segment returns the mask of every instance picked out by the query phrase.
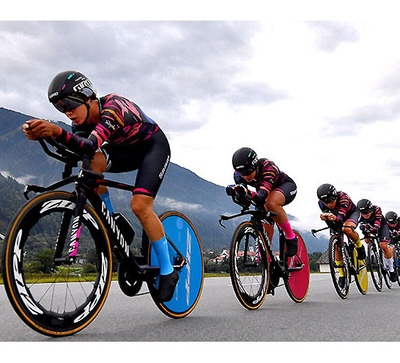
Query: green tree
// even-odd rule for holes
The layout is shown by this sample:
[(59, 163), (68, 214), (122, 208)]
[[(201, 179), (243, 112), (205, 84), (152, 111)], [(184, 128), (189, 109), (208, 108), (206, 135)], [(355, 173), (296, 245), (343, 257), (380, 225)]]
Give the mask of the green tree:
[(44, 250), (37, 252), (33, 260), (30, 264), (28, 270), (29, 272), (34, 273), (41, 273), (48, 274), (54, 272), (53, 255), (53, 253), (51, 249), (44, 249)]

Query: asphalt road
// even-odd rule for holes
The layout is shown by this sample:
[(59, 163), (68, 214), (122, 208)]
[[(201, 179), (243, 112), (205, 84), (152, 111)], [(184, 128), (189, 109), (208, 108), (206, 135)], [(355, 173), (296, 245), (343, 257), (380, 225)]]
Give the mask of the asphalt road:
[(385, 286), (381, 293), (377, 292), (370, 281), (367, 295), (361, 295), (353, 282), (347, 301), (339, 298), (334, 289), (329, 274), (312, 274), (308, 296), (303, 303), (297, 304), (290, 299), (283, 286), (277, 289), (275, 296), (268, 295), (262, 307), (255, 311), (248, 311), (241, 306), (234, 295), (229, 277), (215, 278), (206, 278), (201, 299), (193, 312), (185, 318), (176, 320), (167, 317), (158, 310), (148, 294), (131, 298), (124, 296), (118, 287), (117, 283), (113, 283), (106, 303), (99, 315), (92, 324), (82, 331), (73, 336), (55, 339), (38, 334), (25, 325), (14, 312), (5, 294), (4, 287), (0, 285), (0, 341), (5, 342), (23, 341), (60, 342), (193, 342), (370, 342), (400, 342), (400, 287), (396, 284), (390, 292)]

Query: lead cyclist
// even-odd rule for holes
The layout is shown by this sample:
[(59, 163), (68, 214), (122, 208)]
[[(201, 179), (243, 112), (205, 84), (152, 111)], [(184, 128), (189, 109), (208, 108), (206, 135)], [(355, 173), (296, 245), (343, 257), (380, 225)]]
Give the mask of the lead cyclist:
[[(160, 266), (159, 300), (165, 302), (172, 299), (179, 276), (178, 272), (174, 270), (170, 260), (165, 233), (161, 222), (153, 209), (154, 200), (164, 177), (170, 161), (170, 149), (168, 141), (158, 124), (150, 118), (133, 102), (116, 94), (111, 94), (101, 97), (97, 97), (97, 93), (91, 81), (82, 73), (75, 71), (65, 71), (57, 74), (50, 83), (48, 90), (48, 99), (57, 110), (65, 114), (72, 123), (72, 133), (54, 124), (41, 119), (33, 119), (26, 122), (23, 129), (27, 138), (31, 140), (42, 138), (52, 137), (74, 151), (92, 156), (91, 167), (93, 171), (98, 173), (111, 172), (117, 173), (138, 170), (134, 189), (132, 190), (131, 207), (133, 212), (138, 218), (151, 242), (157, 256)], [(99, 186), (99, 193), (110, 212), (114, 212), (106, 186)]]

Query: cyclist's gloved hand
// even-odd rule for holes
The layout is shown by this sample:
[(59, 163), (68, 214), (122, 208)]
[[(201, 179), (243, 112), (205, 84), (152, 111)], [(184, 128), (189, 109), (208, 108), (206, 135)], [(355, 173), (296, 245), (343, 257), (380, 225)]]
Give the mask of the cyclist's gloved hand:
[(235, 192), (234, 187), (234, 185), (228, 185), (226, 188), (226, 194), (229, 196), (234, 196)]
[(240, 184), (239, 184), (234, 187), (235, 191), (235, 192), (239, 197), (243, 197), (247, 195), (248, 194), (248, 190), (247, 189), (244, 185)]

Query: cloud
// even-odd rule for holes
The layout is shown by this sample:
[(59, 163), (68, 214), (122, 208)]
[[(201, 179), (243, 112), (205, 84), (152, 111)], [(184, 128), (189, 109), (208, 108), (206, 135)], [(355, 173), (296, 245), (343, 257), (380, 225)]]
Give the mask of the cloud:
[(207, 120), (205, 115), (215, 102), (239, 105), (269, 103), (286, 96), (282, 91), (276, 90), (262, 82), (243, 80), (246, 59), (252, 56), (251, 39), (260, 27), (256, 22), (156, 22), (152, 21), (118, 22), (54, 22), (45, 22), (0, 22), (0, 40), (4, 49), (0, 65), (8, 70), (0, 75), (0, 83), (3, 87), (2, 98), (5, 105), (10, 104), (21, 111), (36, 115), (42, 113), (43, 117), (57, 119), (61, 116), (49, 106), (41, 111), (37, 109), (39, 99), (46, 100), (48, 83), (57, 72), (68, 69), (78, 69), (90, 78), (101, 95), (116, 92), (136, 102), (152, 117), (160, 122), (173, 133), (200, 128)]
[(159, 196), (157, 199), (157, 204), (163, 207), (167, 207), (174, 210), (187, 211), (204, 211), (204, 209), (201, 204), (190, 203), (180, 202), (173, 199), (172, 198), (164, 197)]
[(353, 25), (346, 23), (342, 22), (322, 21), (313, 21), (306, 23), (313, 29), (315, 36), (315, 40), (316, 44), (320, 50), (327, 52), (334, 52), (338, 48), (340, 44), (350, 42), (357, 42), (359, 39), (359, 35), (357, 31)]

